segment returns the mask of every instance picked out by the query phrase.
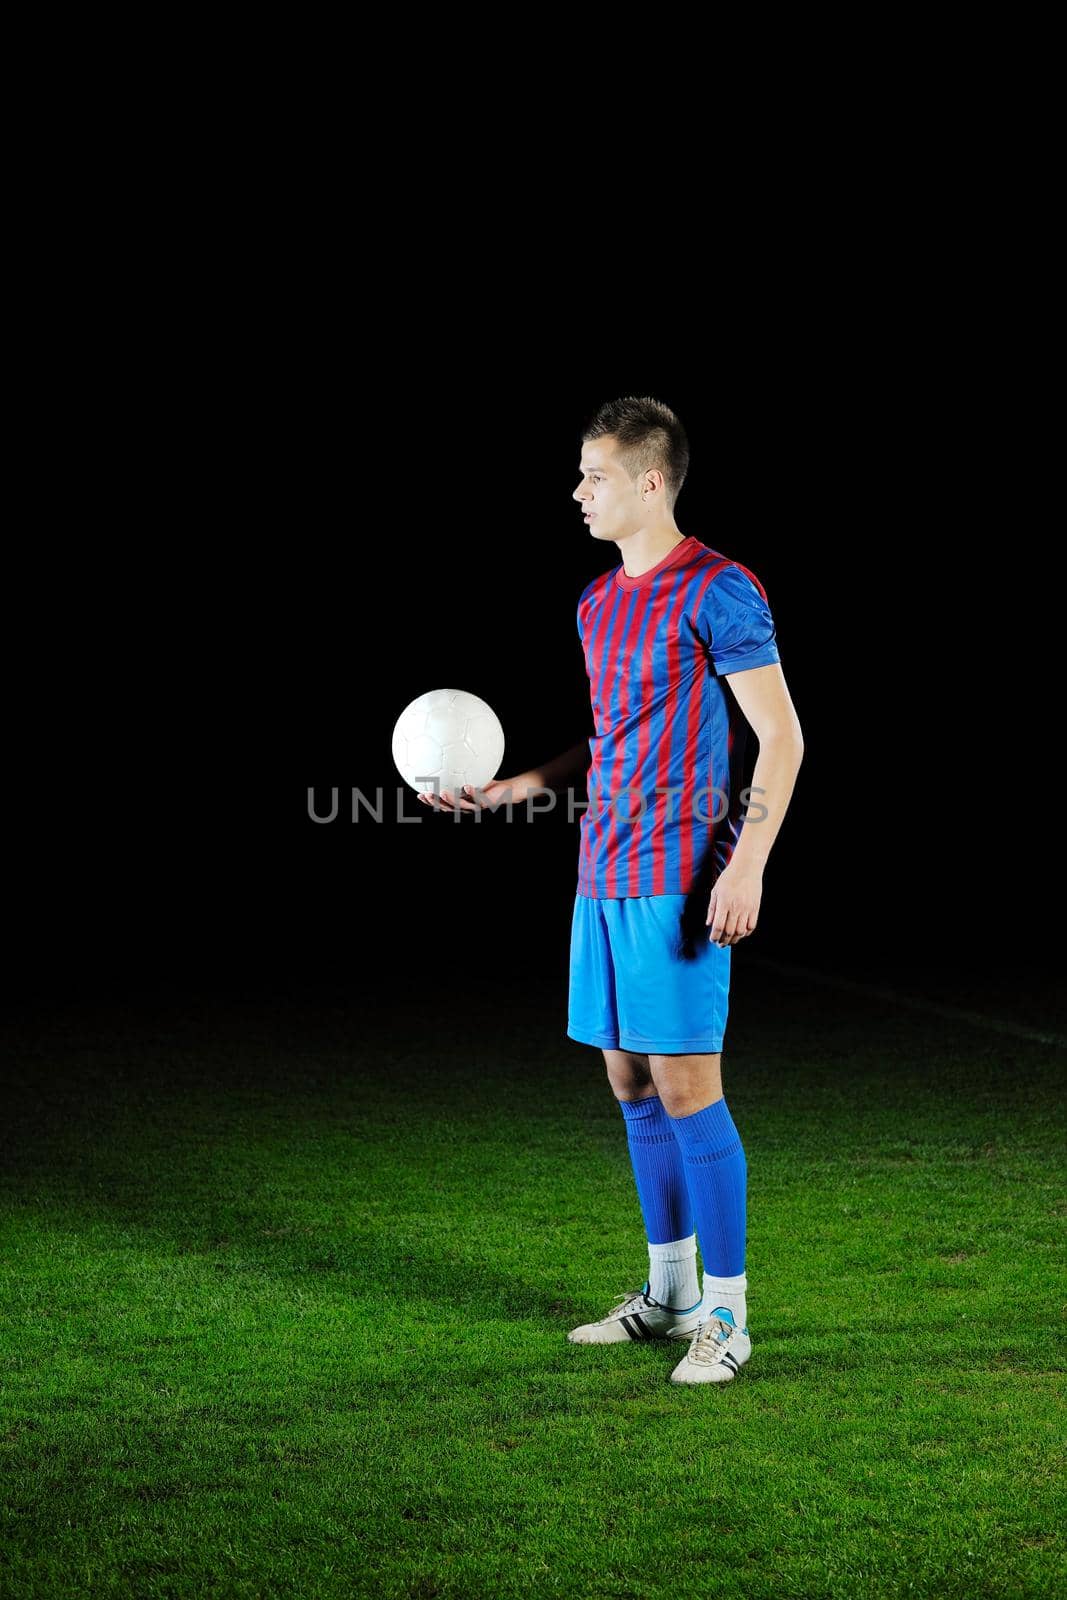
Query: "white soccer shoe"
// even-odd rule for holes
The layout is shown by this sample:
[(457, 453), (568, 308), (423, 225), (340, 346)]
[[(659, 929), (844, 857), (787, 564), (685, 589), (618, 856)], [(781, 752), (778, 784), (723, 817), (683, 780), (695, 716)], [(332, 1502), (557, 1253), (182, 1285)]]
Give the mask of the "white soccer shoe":
[(688, 1310), (672, 1308), (654, 1300), (648, 1293), (649, 1283), (647, 1279), (641, 1290), (627, 1293), (617, 1305), (601, 1320), (575, 1328), (568, 1333), (569, 1342), (595, 1344), (636, 1340), (670, 1339), (677, 1340), (692, 1338), (699, 1325), (700, 1302)]
[(752, 1348), (747, 1326), (739, 1330), (728, 1307), (719, 1306), (699, 1326), (687, 1353), (671, 1374), (672, 1381), (685, 1383), (730, 1382), (750, 1356)]

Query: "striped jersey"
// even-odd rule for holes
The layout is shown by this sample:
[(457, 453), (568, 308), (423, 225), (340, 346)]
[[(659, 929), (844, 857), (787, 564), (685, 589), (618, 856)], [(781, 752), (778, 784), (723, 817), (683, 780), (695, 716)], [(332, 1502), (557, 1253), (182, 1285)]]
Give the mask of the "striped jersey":
[(646, 573), (629, 578), (621, 564), (593, 580), (580, 596), (577, 619), (589, 681), (595, 734), (589, 741), (588, 807), (580, 818), (578, 893), (595, 898), (685, 894), (701, 884), (709, 888), (731, 857), (742, 825), (740, 785), (748, 725), (725, 680), (727, 674), (779, 662), (775, 626), (762, 584), (748, 569), (689, 535)]

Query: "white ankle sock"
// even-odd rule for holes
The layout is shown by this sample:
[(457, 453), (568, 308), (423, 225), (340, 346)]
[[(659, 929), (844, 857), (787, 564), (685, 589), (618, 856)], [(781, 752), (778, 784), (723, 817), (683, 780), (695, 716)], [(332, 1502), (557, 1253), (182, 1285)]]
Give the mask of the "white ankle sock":
[(662, 1243), (649, 1243), (649, 1295), (662, 1304), (683, 1310), (693, 1307), (700, 1299), (696, 1262), (697, 1241), (695, 1232), (686, 1238)]
[(744, 1272), (734, 1277), (714, 1277), (704, 1271), (701, 1316), (706, 1319), (719, 1306), (724, 1306), (731, 1311), (738, 1329), (744, 1329), (747, 1324), (747, 1308), (746, 1301), (747, 1277)]

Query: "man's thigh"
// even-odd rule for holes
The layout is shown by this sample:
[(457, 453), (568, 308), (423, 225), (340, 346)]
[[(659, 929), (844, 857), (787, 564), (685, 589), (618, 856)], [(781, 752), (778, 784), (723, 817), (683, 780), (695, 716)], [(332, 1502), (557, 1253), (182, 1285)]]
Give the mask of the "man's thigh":
[(571, 928), (567, 1033), (572, 1039), (607, 1050), (619, 1050), (618, 1021), (616, 1009), (616, 977), (604, 911), (604, 901), (576, 893)]
[(619, 1049), (652, 1056), (714, 1056), (722, 1051), (728, 1013), (731, 947), (721, 948), (706, 938), (695, 941), (683, 937), (682, 915), (687, 896), (666, 895), (606, 899), (601, 902), (614, 970)]
[(643, 1098), (656, 1092), (648, 1057), (615, 1049), (604, 1049), (603, 1053), (610, 1085), (617, 1099), (634, 1100)]

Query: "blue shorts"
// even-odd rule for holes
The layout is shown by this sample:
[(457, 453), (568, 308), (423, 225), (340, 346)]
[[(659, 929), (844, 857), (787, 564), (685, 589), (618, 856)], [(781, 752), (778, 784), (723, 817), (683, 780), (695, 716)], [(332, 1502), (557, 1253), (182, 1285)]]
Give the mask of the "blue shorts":
[(721, 1052), (727, 1018), (732, 948), (715, 945), (703, 920), (708, 906), (683, 895), (598, 898), (577, 894), (573, 911), (570, 958), (568, 1037), (604, 1049), (621, 1049), (640, 1054), (696, 1054)]

